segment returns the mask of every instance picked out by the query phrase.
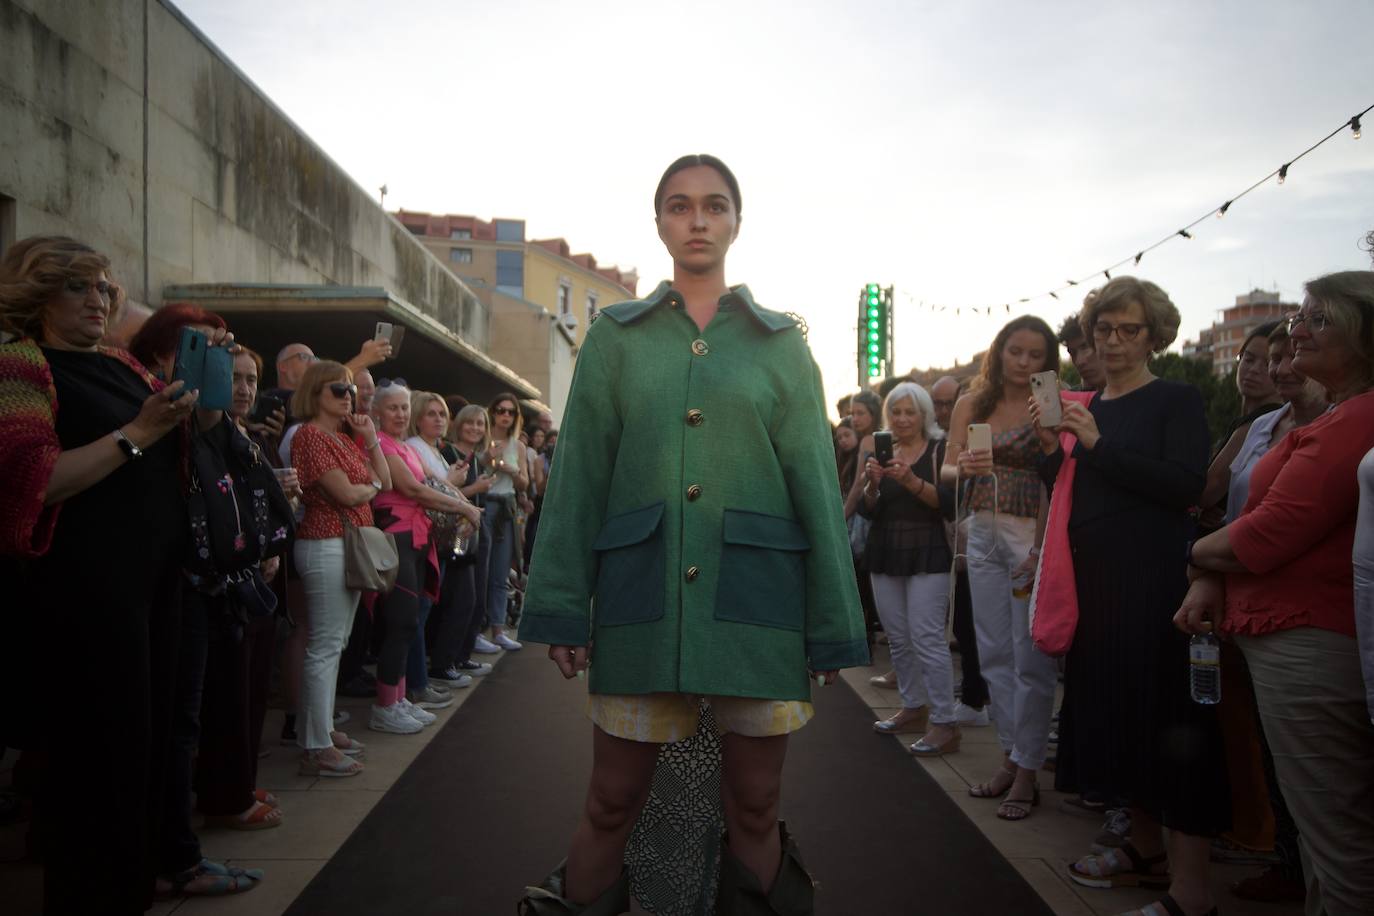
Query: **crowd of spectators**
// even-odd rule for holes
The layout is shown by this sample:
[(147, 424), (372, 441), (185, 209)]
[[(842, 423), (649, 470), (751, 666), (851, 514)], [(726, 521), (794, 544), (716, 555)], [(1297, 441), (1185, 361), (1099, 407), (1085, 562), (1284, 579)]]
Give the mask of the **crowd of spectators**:
[[(0, 507), (0, 553), (25, 613), (10, 616), (3, 661), (6, 696), (28, 695), (46, 671), (99, 672), (104, 713), (74, 724), (32, 703), (5, 703), (0, 740), (22, 753), (15, 767), (15, 788), (32, 798), (29, 851), (45, 864), (45, 913), (83, 912), (95, 887), (111, 912), (141, 912), (157, 897), (231, 894), (254, 888), (265, 874), (204, 858), (196, 829), (260, 830), (284, 826), (290, 813), (256, 782), (269, 695), (275, 690), (286, 713), (280, 739), (298, 750), (300, 773), (320, 777), (352, 777), (366, 768), (366, 744), (340, 729), (348, 715), (335, 705), (338, 694), (372, 697), (368, 728), (401, 736), (418, 732), (491, 666), (478, 657), (522, 648), (511, 636), (556, 434), (549, 414), (506, 393), (481, 406), (379, 375), (391, 352), (387, 340), (367, 340), (347, 363), (321, 358), (305, 343), (292, 343), (276, 354), (276, 388), (263, 391), (264, 360), (217, 315), (192, 305), (166, 304), (143, 322), (125, 350), (103, 345), (125, 302), (107, 256), (70, 237), (33, 237), (13, 244), (0, 258), (0, 466), (8, 482)], [(175, 377), (187, 329), (233, 364), (229, 401), (209, 409)], [(347, 529), (380, 528), (396, 546), (395, 585), (368, 591), (353, 584), (345, 555)]]
[[(1266, 869), (1230, 886), (1238, 898), (1307, 901), (1308, 913), (1374, 913), (1374, 561), (1374, 271), (1351, 271), (1313, 279), (1296, 313), (1248, 332), (1233, 374), (1241, 407), (1229, 428), (1209, 429), (1201, 393), (1192, 385), (1155, 376), (1152, 359), (1175, 341), (1181, 317), (1166, 293), (1151, 281), (1119, 276), (1093, 292), (1057, 332), (1032, 315), (1014, 319), (997, 332), (968, 391), (953, 377), (924, 388), (900, 377), (842, 399), (834, 439), (838, 482), (855, 549), (857, 574), (890, 650), (892, 670), (871, 682), (900, 692), (901, 710), (874, 730), (921, 735), (908, 749), (918, 757), (956, 753), (962, 728), (993, 723), (1005, 756), (1003, 768), (968, 792), (998, 801), (1001, 819), (1024, 820), (1039, 802), (1038, 773), (1051, 768), (1063, 810), (1104, 818), (1092, 851), (1067, 865), (1067, 877), (1083, 886), (1157, 888), (1161, 899), (1140, 912), (1151, 915), (1215, 913), (1208, 863), (1254, 861)], [(1219, 634), (1223, 642), (1221, 701), (1199, 702), (1190, 689), (1190, 636)], [(1082, 385), (1059, 393), (1061, 420), (1043, 426), (1030, 376), (1059, 368), (1066, 354)], [(895, 455), (884, 467), (874, 458), (876, 430), (890, 432)], [(950, 649), (959, 650), (963, 681), (954, 684)], [(1056, 681), (1062, 681), (1063, 703), (1055, 714)]]

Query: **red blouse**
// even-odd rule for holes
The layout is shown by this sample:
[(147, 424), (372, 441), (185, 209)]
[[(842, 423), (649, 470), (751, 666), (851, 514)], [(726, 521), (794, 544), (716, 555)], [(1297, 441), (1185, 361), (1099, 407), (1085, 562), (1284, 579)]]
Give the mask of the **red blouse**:
[(330, 498), (319, 482), (320, 478), (331, 469), (342, 468), (351, 484), (370, 484), (374, 477), (366, 456), (352, 439), (340, 433), (329, 434), (307, 421), (298, 429), (291, 443), (292, 466), (296, 469), (303, 496), (305, 515), (296, 532), (297, 539), (326, 539), (343, 537), (343, 527), (340, 512), (346, 513), (354, 525), (361, 527), (374, 525), (370, 503), (345, 508)]
[(1249, 572), (1228, 574), (1224, 631), (1255, 635), (1307, 625), (1354, 637), (1352, 554), (1359, 493), (1356, 467), (1374, 444), (1374, 391), (1348, 399), (1308, 425), (1293, 430), (1260, 460), (1252, 473), (1248, 498), (1241, 516), (1228, 527), (1232, 550)]

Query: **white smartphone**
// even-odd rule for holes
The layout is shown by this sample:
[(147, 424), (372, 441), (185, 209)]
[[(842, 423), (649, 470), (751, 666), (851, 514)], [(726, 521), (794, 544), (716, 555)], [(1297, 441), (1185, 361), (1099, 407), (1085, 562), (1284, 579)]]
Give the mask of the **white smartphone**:
[(1030, 378), (1033, 395), (1040, 409), (1040, 423), (1042, 427), (1049, 428), (1058, 427), (1062, 422), (1062, 405), (1057, 373), (1053, 371), (1045, 371), (1032, 374)]
[(971, 450), (981, 449), (991, 451), (992, 447), (992, 433), (990, 424), (982, 423), (977, 423), (968, 425), (968, 435), (967, 448)]
[(386, 340), (392, 344), (391, 358), (398, 357), (405, 330), (404, 325), (396, 325), (386, 322), (377, 322), (374, 339)]

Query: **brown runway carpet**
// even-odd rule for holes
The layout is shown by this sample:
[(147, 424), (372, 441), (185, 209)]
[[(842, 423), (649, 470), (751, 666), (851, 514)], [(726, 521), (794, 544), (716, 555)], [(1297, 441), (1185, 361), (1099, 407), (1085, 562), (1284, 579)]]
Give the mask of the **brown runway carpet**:
[[(563, 857), (583, 799), (590, 766), (590, 725), (583, 715), (583, 683), (563, 681), (538, 644), (502, 660), (478, 692), (460, 708), (289, 909), (290, 916), (511, 916), (525, 885), (539, 882)], [(868, 707), (845, 684), (814, 690), (817, 716), (792, 739), (784, 778), (783, 813), (818, 884), (818, 916), (880, 916), (1014, 913), (1029, 916), (1052, 912), (927, 774), (892, 741), (872, 735)]]

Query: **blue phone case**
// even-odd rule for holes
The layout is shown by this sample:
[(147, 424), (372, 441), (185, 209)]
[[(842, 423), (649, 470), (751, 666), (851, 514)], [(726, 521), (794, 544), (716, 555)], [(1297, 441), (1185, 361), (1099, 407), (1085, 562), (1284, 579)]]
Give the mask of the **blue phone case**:
[(189, 327), (183, 327), (181, 333), (174, 364), (173, 381), (184, 381), (184, 391), (200, 390), (198, 406), (202, 408), (224, 410), (232, 406), (232, 379), (233, 357), (226, 348), (210, 346), (206, 335)]

